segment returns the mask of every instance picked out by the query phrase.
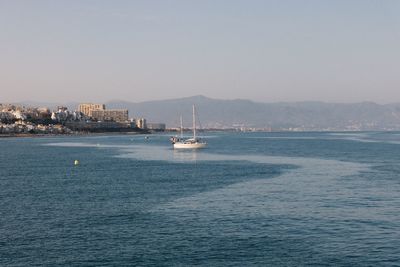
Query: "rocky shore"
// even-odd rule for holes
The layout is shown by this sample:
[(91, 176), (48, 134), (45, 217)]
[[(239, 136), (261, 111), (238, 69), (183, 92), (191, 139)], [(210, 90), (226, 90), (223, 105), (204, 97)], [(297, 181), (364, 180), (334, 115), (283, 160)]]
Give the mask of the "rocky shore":
[(58, 124), (51, 124), (47, 125), (27, 123), (23, 122), (14, 122), (16, 123), (8, 124), (0, 123), (0, 135), (12, 135), (35, 134), (69, 134), (73, 133), (73, 131), (66, 127), (62, 125)]

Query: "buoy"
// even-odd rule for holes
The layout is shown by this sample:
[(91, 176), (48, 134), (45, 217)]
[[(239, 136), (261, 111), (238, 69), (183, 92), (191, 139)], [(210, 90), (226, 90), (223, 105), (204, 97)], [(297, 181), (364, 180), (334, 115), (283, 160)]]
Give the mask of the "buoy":
[(74, 163), (74, 165), (79, 165), (79, 161), (77, 160), (75, 160)]

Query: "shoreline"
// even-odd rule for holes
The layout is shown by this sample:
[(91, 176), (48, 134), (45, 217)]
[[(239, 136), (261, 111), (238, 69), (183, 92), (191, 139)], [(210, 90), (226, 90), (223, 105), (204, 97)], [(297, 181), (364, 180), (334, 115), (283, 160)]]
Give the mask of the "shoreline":
[[(92, 136), (97, 136), (120, 135), (145, 135), (149, 134), (158, 133), (157, 131), (145, 131), (115, 132), (112, 131), (108, 132), (85, 132), (63, 133), (24, 133), (0, 134), (0, 139), (13, 138), (33, 138), (54, 137), (77, 136), (75, 137)], [(247, 131), (250, 132), (275, 133), (330, 133), (328, 132), (335, 133), (346, 133), (369, 132), (377, 132), (377, 130), (371, 131), (352, 131), (344, 130), (342, 131)], [(224, 132), (241, 133), (242, 131), (211, 129), (213, 130), (205, 130), (201, 132)], [(162, 132), (166, 134), (175, 134), (179, 131), (173, 130), (167, 130)], [(379, 130), (378, 132), (398, 132), (397, 130)]]
[(91, 136), (96, 136), (117, 135), (133, 135), (148, 134), (152, 134), (148, 132), (147, 133), (141, 132), (92, 132), (88, 132), (90, 133), (84, 132), (86, 133), (80, 133), (52, 134), (33, 134), (27, 133), (7, 134), (0, 134), (0, 139), (5, 138), (33, 138), (54, 137), (63, 137), (67, 136), (71, 137), (76, 136), (76, 137)]

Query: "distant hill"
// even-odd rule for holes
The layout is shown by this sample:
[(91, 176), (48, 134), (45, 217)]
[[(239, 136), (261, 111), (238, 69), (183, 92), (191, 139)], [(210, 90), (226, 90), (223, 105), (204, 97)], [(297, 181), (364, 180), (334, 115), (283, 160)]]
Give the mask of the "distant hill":
[(184, 98), (136, 103), (121, 101), (112, 101), (105, 104), (109, 108), (127, 108), (131, 117), (144, 117), (149, 122), (164, 122), (169, 127), (179, 127), (179, 116), (183, 115), (184, 126), (189, 127), (192, 121), (191, 114), (192, 103), (196, 105), (200, 121), (203, 128), (230, 128), (234, 127), (261, 128), (271, 128), (277, 130), (293, 129), (304, 130), (400, 130), (400, 104), (381, 105), (371, 102), (353, 103), (347, 104), (316, 102), (270, 103), (262, 103), (239, 99), (235, 100), (225, 100), (213, 99), (202, 96), (195, 96)]
[(24, 101), (15, 103), (12, 104), (19, 105), (29, 107), (46, 107), (52, 110), (53, 110), (60, 106), (64, 106), (68, 108), (70, 110), (74, 110), (78, 108), (79, 103), (77, 102), (60, 103), (52, 102), (47, 102), (29, 101)]

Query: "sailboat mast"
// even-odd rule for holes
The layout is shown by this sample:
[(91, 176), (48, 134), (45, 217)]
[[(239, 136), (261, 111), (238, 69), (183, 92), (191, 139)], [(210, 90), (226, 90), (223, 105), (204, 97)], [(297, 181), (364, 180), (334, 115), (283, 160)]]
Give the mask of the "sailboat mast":
[(180, 136), (182, 140), (183, 137), (183, 125), (182, 114), (180, 117)]
[(193, 104), (193, 138), (195, 141), (196, 137), (196, 128), (195, 113), (195, 107)]

